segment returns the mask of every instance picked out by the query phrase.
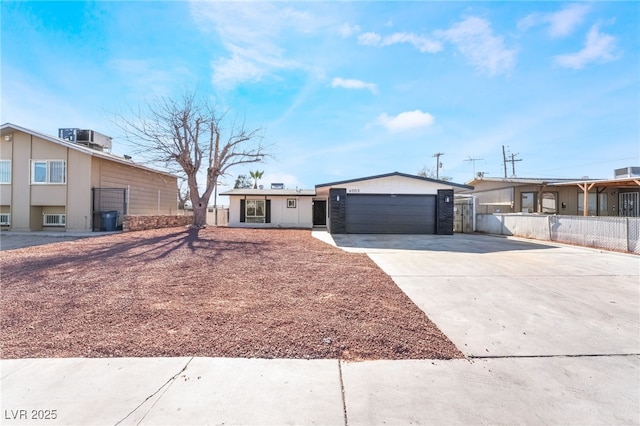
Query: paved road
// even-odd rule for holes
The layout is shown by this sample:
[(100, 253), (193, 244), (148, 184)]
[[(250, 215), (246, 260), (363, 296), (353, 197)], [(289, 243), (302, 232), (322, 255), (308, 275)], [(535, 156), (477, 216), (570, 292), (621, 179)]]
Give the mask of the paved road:
[(93, 237), (108, 234), (106, 233), (94, 233), (88, 232), (82, 233), (52, 232), (18, 232), (2, 231), (0, 234), (0, 251), (11, 250), (28, 247), (75, 240), (81, 238)]
[[(1, 422), (8, 425), (52, 424), (256, 424), (391, 425), (414, 424), (640, 424), (640, 289), (640, 258), (636, 256), (481, 235), (429, 236), (349, 236), (335, 236), (335, 243), (347, 251), (367, 252), (455, 343), (469, 359), (445, 361), (432, 360), (344, 362), (333, 360), (280, 360), (200, 358), (158, 358), (1, 360), (0, 364)], [(334, 241), (327, 233), (313, 233), (331, 244)], [(50, 420), (37, 419), (48, 414)]]

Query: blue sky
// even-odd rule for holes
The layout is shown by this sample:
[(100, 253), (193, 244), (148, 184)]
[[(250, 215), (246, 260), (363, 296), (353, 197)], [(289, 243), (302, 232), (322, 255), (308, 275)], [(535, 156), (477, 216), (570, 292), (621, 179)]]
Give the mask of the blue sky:
[(492, 177), (503, 177), (502, 144), (520, 160), (514, 164), (519, 177), (613, 178), (613, 169), (640, 163), (640, 3), (636, 2), (222, 2), (2, 2), (2, 120), (55, 136), (59, 127), (90, 128), (114, 137), (113, 154), (128, 154), (112, 116), (155, 96), (175, 96), (192, 87), (253, 127), (264, 126), (267, 143), (273, 144), (275, 158), (251, 167), (238, 167), (226, 181), (232, 184), (236, 175), (257, 169), (266, 171), (262, 183), (283, 182), (289, 187), (313, 188), (315, 184), (392, 172), (416, 173), (425, 166), (435, 170), (435, 153), (442, 152), (440, 174), (462, 184), (481, 171)]

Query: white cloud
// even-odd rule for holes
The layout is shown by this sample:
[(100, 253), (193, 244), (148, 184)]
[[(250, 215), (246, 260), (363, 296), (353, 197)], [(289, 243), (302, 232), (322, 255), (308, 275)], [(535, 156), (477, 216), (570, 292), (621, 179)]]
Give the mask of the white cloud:
[(347, 38), (351, 36), (360, 32), (360, 27), (357, 25), (352, 25), (348, 23), (343, 23), (338, 30), (338, 34), (344, 38)]
[(426, 127), (432, 125), (435, 119), (432, 115), (426, 112), (422, 112), (421, 110), (403, 112), (395, 116), (390, 116), (383, 112), (377, 119), (377, 122), (388, 130), (394, 132), (404, 131), (414, 129)]
[(469, 17), (446, 30), (438, 31), (437, 34), (444, 39), (454, 44), (462, 54), (473, 65), (477, 68), (488, 72), (493, 75), (505, 72), (509, 70), (514, 66), (516, 51), (505, 47), (502, 37), (495, 36), (489, 22), (484, 19), (476, 17)]
[(294, 59), (288, 58), (285, 51), (279, 44), (293, 33), (304, 34), (315, 31), (319, 28), (325, 26), (325, 22), (315, 18), (308, 13), (297, 10), (287, 4), (256, 2), (197, 2), (191, 2), (191, 13), (200, 30), (205, 34), (214, 31), (218, 36), (224, 47), (230, 52), (230, 56), (216, 59), (212, 61), (213, 75), (212, 79), (215, 86), (224, 89), (230, 89), (243, 82), (250, 81), (258, 81), (277, 70), (307, 69), (306, 65)]
[(590, 5), (581, 3), (573, 3), (566, 6), (558, 12), (545, 14), (537, 13), (531, 14), (519, 21), (517, 25), (520, 30), (527, 30), (534, 26), (548, 24), (548, 33), (551, 38), (558, 38), (568, 36), (584, 21), (584, 18), (590, 9)]
[(377, 46), (381, 44), (382, 38), (381, 36), (376, 33), (372, 32), (368, 32), (360, 35), (359, 35), (358, 39), (358, 43), (362, 45)]
[(331, 86), (335, 88), (339, 87), (347, 89), (366, 89), (370, 90), (373, 94), (377, 94), (378, 90), (377, 85), (373, 83), (369, 83), (354, 79), (345, 79), (337, 77), (332, 80)]
[(558, 55), (554, 57), (555, 62), (561, 66), (576, 69), (581, 69), (590, 62), (598, 62), (602, 63), (612, 61), (617, 59), (616, 51), (616, 38), (610, 35), (600, 32), (597, 24), (591, 27), (586, 38), (585, 45), (581, 51), (572, 54)]
[(443, 49), (440, 42), (432, 40), (428, 38), (411, 33), (405, 33), (399, 32), (383, 37), (376, 33), (372, 32), (368, 32), (358, 36), (358, 42), (363, 45), (376, 46), (388, 46), (401, 43), (406, 43), (410, 44), (422, 53), (436, 53)]

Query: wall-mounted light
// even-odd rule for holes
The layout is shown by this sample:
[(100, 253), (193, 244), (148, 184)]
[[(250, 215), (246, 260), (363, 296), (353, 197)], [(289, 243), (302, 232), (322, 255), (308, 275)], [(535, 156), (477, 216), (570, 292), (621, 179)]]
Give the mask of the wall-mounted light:
[(6, 142), (12, 142), (12, 134), (8, 134), (4, 136), (5, 143)]
[(445, 202), (448, 203), (450, 202), (450, 200), (449, 196), (446, 196), (445, 198)]
[(340, 200), (340, 195), (337, 195), (336, 197), (336, 201), (339, 202)]

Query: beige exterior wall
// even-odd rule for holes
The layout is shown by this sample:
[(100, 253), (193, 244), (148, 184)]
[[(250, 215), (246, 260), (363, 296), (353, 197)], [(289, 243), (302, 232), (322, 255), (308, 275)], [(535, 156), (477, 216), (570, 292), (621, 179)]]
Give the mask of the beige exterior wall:
[[(583, 191), (576, 186), (544, 186), (533, 184), (514, 186), (511, 184), (505, 185), (504, 183), (492, 182), (486, 182), (481, 184), (476, 183), (476, 187), (473, 192), (476, 196), (477, 201), (476, 212), (480, 214), (507, 213), (517, 213), (522, 212), (523, 208), (522, 203), (522, 193), (531, 192), (535, 194), (536, 206), (535, 210), (530, 213), (534, 213), (538, 211), (539, 200), (543, 192), (548, 192), (556, 194), (556, 214), (567, 215), (578, 215), (578, 200), (583, 198)], [(617, 216), (617, 195), (611, 195), (610, 191), (601, 191), (602, 197), (607, 206), (601, 206), (598, 216)], [(490, 199), (504, 201), (505, 195), (510, 190), (513, 195), (509, 203), (490, 205), (483, 205), (483, 200)], [(589, 194), (596, 194), (595, 188)]]
[(92, 203), (91, 180), (86, 178), (91, 174), (91, 157), (81, 152), (69, 149), (68, 152), (66, 197), (67, 201), (66, 206), (66, 226), (68, 230), (73, 230), (92, 231)]
[(12, 180), (10, 200), (11, 210), (11, 229), (18, 231), (29, 231), (31, 227), (30, 180), (30, 166), (31, 154), (32, 136), (28, 134), (14, 131), (12, 145)]
[[(0, 211), (11, 214), (11, 225), (9, 229), (16, 231), (92, 231), (92, 187), (130, 188), (129, 201), (129, 214), (177, 214), (177, 179), (171, 176), (112, 161), (26, 133), (19, 131), (8, 133), (3, 130), (3, 135), (10, 134), (13, 141), (5, 141), (4, 136), (0, 141), (0, 159), (12, 160), (12, 177), (11, 184), (0, 185)], [(64, 160), (66, 164), (66, 184), (31, 184), (31, 168), (32, 160)], [(66, 226), (58, 227), (43, 227), (43, 214), (66, 214)]]
[(177, 178), (134, 167), (94, 157), (92, 161), (92, 183), (99, 188), (127, 188), (128, 214), (132, 215), (161, 214), (178, 214), (177, 203)]

